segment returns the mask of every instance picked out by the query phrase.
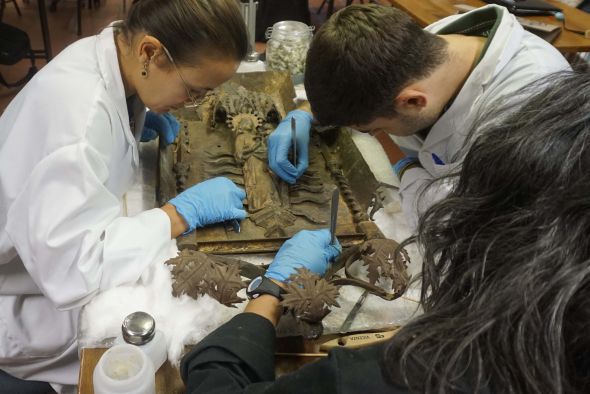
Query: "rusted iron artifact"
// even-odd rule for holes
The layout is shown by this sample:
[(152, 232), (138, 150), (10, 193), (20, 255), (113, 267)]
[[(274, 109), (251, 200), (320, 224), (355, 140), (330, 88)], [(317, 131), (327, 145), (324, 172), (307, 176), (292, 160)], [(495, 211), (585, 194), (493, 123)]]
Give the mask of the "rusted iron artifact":
[(298, 180), (296, 185), (289, 185), (272, 173), (267, 164), (267, 138), (287, 112), (292, 109), (294, 92), (290, 77), (286, 73), (269, 72), (240, 74), (218, 88), (202, 106), (195, 110), (183, 109), (176, 114), (183, 126), (176, 143), (160, 148), (158, 187), (158, 200), (162, 204), (180, 192), (201, 181), (217, 176), (225, 176), (244, 188), (247, 196), (244, 204), (249, 216), (241, 223), (241, 231), (236, 234), (223, 225), (211, 226), (178, 238), (178, 244), (181, 249), (187, 248), (212, 253), (240, 253), (276, 251), (284, 241), (302, 229), (324, 228), (329, 221), (329, 196), (334, 186), (341, 190), (341, 208), (338, 214), (338, 227), (336, 232), (342, 245), (347, 247), (367, 240), (374, 225), (366, 213), (380, 187), (347, 132), (322, 133), (312, 132), (309, 155), (309, 168)]
[[(337, 301), (340, 287), (344, 285), (358, 286), (386, 300), (394, 300), (404, 293), (410, 280), (407, 270), (407, 265), (410, 261), (405, 250), (400, 248), (396, 241), (384, 239), (373, 239), (346, 249), (322, 279), (318, 276), (303, 268), (297, 270), (297, 274), (290, 277), (281, 304), (295, 319), (302, 335), (307, 338), (318, 338), (323, 332), (322, 319), (335, 307), (340, 307)], [(207, 254), (190, 250), (182, 250), (179, 256), (166, 261), (172, 268), (174, 296), (186, 294), (196, 299), (205, 293), (227, 306), (232, 306), (243, 301), (237, 294), (239, 290), (247, 286), (242, 277), (251, 279), (264, 273), (264, 267), (254, 265), (238, 259)], [(360, 262), (368, 268), (368, 282), (351, 274), (351, 265)], [(382, 282), (391, 281), (393, 293), (385, 290)], [(344, 267), (345, 276), (341, 277), (335, 273)]]
[[(265, 93), (250, 91), (234, 83), (227, 83), (215, 98), (212, 127), (223, 122), (233, 133), (233, 164), (225, 154), (221, 156), (212, 156), (205, 162), (208, 166), (207, 172), (208, 176), (233, 176), (236, 183), (243, 185), (246, 191), (249, 219), (259, 226), (265, 229), (264, 237), (287, 236), (285, 229), (295, 224), (296, 215), (304, 217), (313, 223), (322, 224), (326, 223), (317, 209), (315, 213), (311, 210), (295, 209), (295, 206), (310, 202), (320, 206), (326, 203), (323, 186), (320, 179), (314, 176), (313, 171), (308, 171), (305, 178), (300, 180), (300, 185), (295, 196), (290, 193), (289, 185), (270, 172), (267, 163), (267, 137), (279, 121), (280, 116), (270, 96)], [(225, 165), (219, 166), (220, 160), (225, 160)]]
[(179, 256), (170, 259), (166, 262), (171, 268), (173, 279), (173, 294), (176, 298), (184, 293), (195, 299), (202, 295), (207, 294), (221, 303), (227, 306), (234, 307), (236, 303), (240, 303), (245, 300), (237, 296), (238, 291), (247, 285), (242, 280), (240, 269), (241, 265), (238, 260), (232, 261), (222, 259), (218, 256), (210, 255), (201, 252), (188, 250), (179, 251)]
[(339, 294), (339, 286), (333, 284), (304, 268), (297, 269), (297, 274), (291, 276), (286, 286), (286, 294), (284, 294), (280, 305), (287, 309), (287, 313), (291, 313), (299, 325), (303, 337), (308, 338), (316, 338), (320, 336), (323, 330), (321, 321), (330, 312), (332, 307), (341, 307), (336, 300)]

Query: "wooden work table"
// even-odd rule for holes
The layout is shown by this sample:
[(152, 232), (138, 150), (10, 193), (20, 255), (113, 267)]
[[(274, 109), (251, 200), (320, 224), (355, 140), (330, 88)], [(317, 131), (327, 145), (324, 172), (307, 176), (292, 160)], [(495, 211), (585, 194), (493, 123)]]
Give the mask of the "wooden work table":
[[(326, 335), (315, 341), (309, 340), (305, 340), (300, 337), (295, 337), (281, 338), (277, 339), (277, 354), (275, 360), (275, 372), (277, 376), (297, 370), (303, 365), (316, 360), (326, 355), (319, 352), (319, 347), (322, 342), (340, 337), (337, 335)], [(94, 368), (103, 354), (109, 348), (103, 347), (96, 348), (83, 348), (81, 353), (80, 370), (80, 374), (78, 382), (78, 394), (94, 394), (94, 390), (92, 386), (92, 376)], [(156, 394), (185, 394), (185, 389), (184, 384), (180, 376), (180, 371), (167, 361), (160, 368), (156, 374)]]
[[(459, 4), (464, 4), (476, 7), (480, 7), (487, 4), (479, 0), (388, 0), (390, 4), (406, 12), (410, 15), (424, 27), (438, 20), (457, 13), (457, 9), (453, 6)], [(526, 18), (549, 24), (557, 25), (562, 27), (561, 33), (552, 43), (560, 52), (585, 52), (590, 51), (590, 38), (585, 38), (584, 35), (568, 31), (563, 28), (562, 22), (551, 16), (527, 16)], [(586, 30), (590, 29), (590, 14), (584, 12), (555, 0), (544, 0), (547, 2), (563, 10), (568, 28), (578, 30)]]
[[(328, 341), (334, 346), (343, 345), (348, 342), (347, 346), (352, 348), (369, 345), (375, 343), (375, 338), (365, 340), (364, 336), (382, 337), (378, 341), (388, 340), (397, 332), (397, 327), (391, 327), (383, 331), (370, 333), (358, 333), (347, 335), (332, 334), (323, 336), (316, 340), (306, 340), (301, 337), (288, 337), (278, 338), (276, 343), (275, 366), (276, 377), (294, 371), (306, 364), (315, 361), (327, 355), (325, 351), (320, 348), (321, 344), (325, 346)], [(78, 387), (78, 394), (94, 394), (93, 385), (93, 372), (102, 354), (109, 348), (101, 347), (99, 348), (83, 348), (81, 352), (81, 362)], [(156, 372), (156, 394), (185, 394), (185, 387), (178, 369), (173, 366), (168, 361)]]
[[(318, 343), (330, 339), (338, 337), (333, 335), (324, 337), (318, 341), (306, 341), (301, 338), (284, 338), (278, 341), (278, 347), (281, 352), (275, 357), (275, 372), (277, 376), (296, 370), (306, 363), (312, 362), (322, 357), (318, 351)], [(99, 348), (83, 348), (81, 354), (81, 362), (78, 389), (78, 394), (94, 394), (93, 385), (93, 371), (99, 360), (102, 355), (108, 348), (103, 347)], [(156, 394), (185, 394), (185, 387), (180, 375), (180, 371), (167, 361), (156, 373)]]
[[(103, 353), (109, 348), (83, 348), (81, 354), (81, 362), (78, 389), (78, 394), (94, 394), (93, 385), (93, 371)], [(156, 394), (185, 394), (185, 387), (180, 375), (179, 370), (167, 361), (159, 369), (156, 374)], [(290, 357), (286, 356), (277, 356), (276, 361), (276, 373), (278, 377), (281, 374), (293, 371), (305, 364), (317, 360), (321, 356), (314, 356), (314, 352), (307, 355)]]

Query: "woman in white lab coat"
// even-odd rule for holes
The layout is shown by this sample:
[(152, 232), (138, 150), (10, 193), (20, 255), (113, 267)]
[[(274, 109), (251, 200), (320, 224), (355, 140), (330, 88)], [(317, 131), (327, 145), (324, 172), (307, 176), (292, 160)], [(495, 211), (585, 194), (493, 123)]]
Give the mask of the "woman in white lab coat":
[(138, 143), (144, 123), (146, 106), (156, 113), (163, 113), (201, 99), (206, 93), (231, 77), (247, 51), (247, 34), (235, 0), (142, 0), (134, 3), (125, 21), (114, 23), (97, 35), (80, 40), (67, 48), (37, 74), (12, 101), (0, 119), (0, 334), (0, 370), (22, 379), (48, 382), (59, 392), (73, 387), (78, 380), (77, 325), (79, 309), (101, 290), (136, 281), (147, 266), (165, 255), (171, 238), (213, 222), (244, 217), (242, 204), (243, 192), (226, 178), (216, 178), (190, 188), (161, 208), (149, 210), (132, 217), (125, 217), (121, 208), (122, 195), (130, 188), (138, 165)]

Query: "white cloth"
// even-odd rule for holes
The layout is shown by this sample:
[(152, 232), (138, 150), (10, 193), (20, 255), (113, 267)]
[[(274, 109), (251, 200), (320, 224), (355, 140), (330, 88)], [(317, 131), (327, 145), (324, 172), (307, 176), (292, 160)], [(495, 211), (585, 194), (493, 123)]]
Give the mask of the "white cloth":
[(166, 256), (170, 238), (170, 221), (161, 209), (148, 210), (133, 217), (125, 217), (121, 204), (124, 193), (130, 188), (139, 164), (137, 144), (143, 125), (146, 109), (137, 99), (132, 105), (135, 122), (135, 136), (131, 129), (124, 88), (119, 66), (112, 28), (107, 28), (98, 35), (80, 40), (68, 47), (38, 73), (12, 101), (0, 119), (0, 333), (0, 369), (20, 378), (47, 381), (54, 384), (73, 385), (77, 383), (79, 366), (76, 343), (79, 309), (101, 290), (135, 282), (150, 262), (163, 260), (158, 256)]
[[(564, 57), (549, 43), (523, 29), (514, 16), (503, 7), (489, 5), (465, 14), (447, 17), (425, 28), (428, 32), (436, 33), (460, 19), (473, 17), (474, 12), (480, 14), (479, 21), (493, 19), (499, 21), (499, 25), (483, 57), (471, 73), (450, 107), (435, 123), (424, 141), (416, 136), (393, 138), (399, 145), (411, 149), (418, 149), (417, 155), (423, 168), (412, 168), (405, 172), (400, 184), (400, 193), (402, 200), (402, 208), (411, 229), (416, 229), (418, 214), (448, 193), (451, 185), (443, 184), (421, 196), (421, 192), (431, 180), (447, 173), (460, 163), (451, 161), (462, 146), (478, 114), (485, 114), (485, 109), (503, 102), (518, 93), (524, 86), (550, 73), (571, 69)], [(433, 153), (445, 163), (435, 164)]]

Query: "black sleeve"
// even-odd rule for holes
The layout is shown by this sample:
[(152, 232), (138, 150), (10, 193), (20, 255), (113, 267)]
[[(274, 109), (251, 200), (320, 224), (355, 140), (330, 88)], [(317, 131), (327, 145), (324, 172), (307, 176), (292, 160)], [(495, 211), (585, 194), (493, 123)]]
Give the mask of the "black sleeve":
[(405, 389), (398, 391), (387, 385), (382, 377), (379, 361), (383, 352), (383, 345), (372, 346), (359, 351), (337, 349), (324, 359), (307, 365), (293, 373), (285, 375), (274, 381), (274, 353), (275, 331), (271, 323), (261, 316), (250, 313), (243, 313), (235, 317), (209, 335), (182, 359), (181, 375), (187, 387), (187, 393), (203, 394), (212, 393), (276, 394), (302, 393), (352, 393), (381, 392), (406, 393)]
[(309, 365), (294, 373), (286, 375), (275, 382), (274, 368), (275, 328), (267, 319), (253, 313), (241, 313), (220, 327), (205, 338), (183, 358), (181, 365), (181, 375), (187, 387), (187, 393), (195, 394), (218, 393), (252, 393), (300, 393), (303, 387), (307, 393), (315, 392), (320, 393), (335, 392), (333, 373), (334, 367), (327, 359)]
[(256, 314), (250, 313), (241, 313), (211, 333), (183, 357), (181, 364), (181, 376), (187, 387), (187, 393), (207, 393), (212, 392), (239, 393), (252, 383), (274, 381), (274, 365), (275, 331), (274, 326), (266, 319)]

